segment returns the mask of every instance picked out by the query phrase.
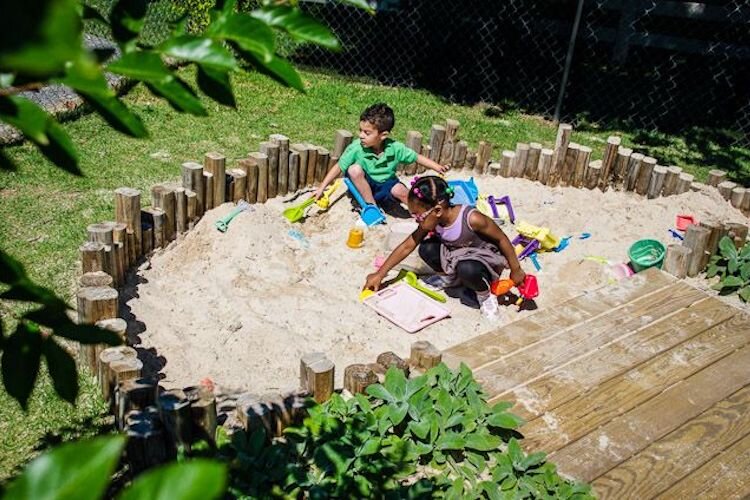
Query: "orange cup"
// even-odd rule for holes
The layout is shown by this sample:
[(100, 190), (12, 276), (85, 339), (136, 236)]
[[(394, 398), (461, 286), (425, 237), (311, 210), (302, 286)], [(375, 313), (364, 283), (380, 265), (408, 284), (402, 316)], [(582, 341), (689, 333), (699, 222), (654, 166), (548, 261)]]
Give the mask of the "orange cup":
[(349, 232), (348, 238), (346, 244), (351, 248), (360, 248), (363, 244), (364, 234), (362, 229), (356, 228), (352, 228)]

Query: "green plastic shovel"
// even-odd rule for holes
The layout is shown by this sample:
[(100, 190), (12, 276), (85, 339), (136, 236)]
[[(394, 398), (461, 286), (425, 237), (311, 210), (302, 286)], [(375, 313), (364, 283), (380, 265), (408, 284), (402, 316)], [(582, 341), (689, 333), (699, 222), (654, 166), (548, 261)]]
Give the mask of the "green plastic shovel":
[(442, 293), (432, 290), (424, 286), (419, 282), (418, 278), (414, 272), (401, 269), (393, 282), (396, 282), (402, 280), (407, 284), (431, 298), (442, 303), (446, 303), (447, 299)]
[(294, 207), (291, 207), (283, 211), (283, 216), (291, 222), (296, 222), (304, 218), (305, 210), (315, 202), (315, 198), (311, 197), (302, 203)]

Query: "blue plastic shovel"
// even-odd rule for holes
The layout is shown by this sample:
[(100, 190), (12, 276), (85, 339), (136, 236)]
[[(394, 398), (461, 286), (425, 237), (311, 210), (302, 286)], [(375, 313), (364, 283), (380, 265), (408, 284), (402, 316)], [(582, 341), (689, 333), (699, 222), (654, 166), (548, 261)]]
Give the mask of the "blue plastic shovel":
[(385, 216), (381, 210), (375, 205), (366, 203), (357, 189), (348, 177), (343, 179), (347, 187), (361, 207), (360, 217), (368, 227), (385, 222)]

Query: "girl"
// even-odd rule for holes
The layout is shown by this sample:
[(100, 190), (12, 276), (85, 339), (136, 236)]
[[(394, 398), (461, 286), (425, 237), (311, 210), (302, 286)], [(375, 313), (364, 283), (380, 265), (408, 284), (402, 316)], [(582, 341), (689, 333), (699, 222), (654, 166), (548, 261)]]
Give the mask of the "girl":
[[(367, 276), (364, 288), (377, 291), (386, 274), (409, 255), (419, 244), (419, 256), (435, 270), (446, 274), (445, 287), (462, 285), (474, 291), (483, 314), (492, 318), (498, 310), (497, 298), (490, 293), (489, 284), (498, 278), (504, 268), (510, 267), (510, 278), (517, 284), (523, 283), (525, 277), (510, 240), (492, 220), (471, 206), (450, 204), (453, 190), (444, 179), (435, 176), (415, 178), (409, 191), (407, 204), (410, 212), (419, 224), (418, 228), (391, 253), (379, 270)], [(435, 232), (433, 238), (427, 236)]]

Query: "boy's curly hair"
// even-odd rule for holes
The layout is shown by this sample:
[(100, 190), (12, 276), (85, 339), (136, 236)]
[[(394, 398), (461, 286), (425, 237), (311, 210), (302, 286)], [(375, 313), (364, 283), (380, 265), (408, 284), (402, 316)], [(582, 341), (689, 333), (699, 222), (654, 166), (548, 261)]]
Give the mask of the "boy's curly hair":
[(360, 116), (360, 121), (365, 121), (370, 123), (380, 132), (387, 131), (391, 131), (395, 124), (395, 116), (393, 110), (386, 103), (377, 103), (370, 106), (363, 111)]

